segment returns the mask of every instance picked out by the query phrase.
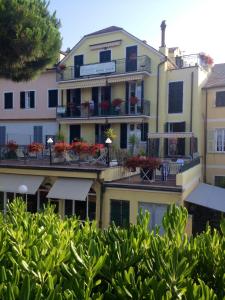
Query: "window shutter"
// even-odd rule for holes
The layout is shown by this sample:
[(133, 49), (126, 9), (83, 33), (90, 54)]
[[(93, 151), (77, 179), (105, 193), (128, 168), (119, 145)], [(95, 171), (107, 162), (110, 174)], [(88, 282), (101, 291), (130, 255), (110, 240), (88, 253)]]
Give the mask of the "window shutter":
[(95, 143), (99, 143), (99, 124), (95, 124)]
[(144, 113), (144, 80), (142, 80), (141, 85), (141, 112)]
[(124, 227), (128, 227), (130, 222), (130, 205), (129, 201), (121, 201), (122, 208), (121, 219), (121, 226)]
[(126, 82), (125, 85), (125, 102), (126, 100), (125, 105), (125, 110), (126, 114), (128, 114), (129, 108), (129, 82)]
[(34, 108), (35, 106), (35, 92), (34, 91), (30, 91), (30, 108)]
[(49, 90), (48, 93), (48, 107), (53, 108), (58, 106), (58, 90)]
[(147, 141), (148, 135), (148, 123), (141, 123), (141, 141)]
[(42, 143), (43, 141), (43, 127), (41, 126), (34, 126), (33, 129), (33, 141), (38, 143)]
[(216, 92), (216, 105), (217, 107), (221, 106), (225, 106), (225, 91), (219, 91), (221, 92)]
[(215, 152), (216, 139), (215, 138), (215, 130), (213, 129), (208, 129), (207, 134), (207, 151), (208, 153), (212, 153)]
[(25, 108), (25, 92), (20, 92), (20, 108)]
[(158, 138), (153, 138), (149, 139), (149, 156), (155, 157), (159, 157), (159, 151), (160, 139)]
[(0, 145), (5, 145), (6, 143), (6, 126), (0, 126)]
[(110, 220), (111, 223), (114, 222), (116, 226), (121, 226), (121, 201), (119, 200), (111, 200), (110, 218)]
[(169, 101), (168, 113), (182, 113), (183, 109), (183, 83), (182, 81), (180, 82), (173, 82), (169, 83)]
[(122, 149), (126, 149), (127, 147), (127, 124), (125, 123), (121, 123), (120, 128), (120, 148)]

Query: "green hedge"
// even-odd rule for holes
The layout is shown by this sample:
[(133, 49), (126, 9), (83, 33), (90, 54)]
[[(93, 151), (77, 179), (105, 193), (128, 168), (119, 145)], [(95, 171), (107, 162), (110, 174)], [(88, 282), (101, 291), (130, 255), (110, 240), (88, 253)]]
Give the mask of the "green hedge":
[(0, 299), (33, 299), (61, 299), (114, 299), (118, 300), (131, 299), (188, 299), (192, 300), (207, 299), (225, 299), (225, 221), (221, 225), (221, 235), (218, 231), (207, 228), (203, 234), (188, 239), (184, 231), (187, 219), (187, 209), (171, 206), (163, 220), (165, 234), (161, 236), (148, 230), (149, 215), (140, 216), (137, 225), (131, 225), (127, 230), (117, 228), (113, 225), (106, 230), (98, 230), (95, 224), (86, 222), (83, 226), (76, 218), (72, 218), (63, 220), (54, 213), (52, 208), (48, 207), (43, 212), (35, 214), (26, 213), (25, 204), (20, 200), (16, 199), (9, 207), (6, 216), (0, 215)]

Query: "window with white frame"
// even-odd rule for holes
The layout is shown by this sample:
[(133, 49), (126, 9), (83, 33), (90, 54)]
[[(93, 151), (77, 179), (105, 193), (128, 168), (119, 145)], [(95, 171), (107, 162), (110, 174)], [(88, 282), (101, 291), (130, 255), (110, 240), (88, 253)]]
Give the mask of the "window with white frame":
[(221, 129), (216, 129), (215, 131), (216, 147), (216, 152), (225, 152), (225, 128), (219, 128)]
[(35, 106), (35, 91), (24, 91), (20, 92), (20, 108), (24, 109), (28, 109), (36, 107)]

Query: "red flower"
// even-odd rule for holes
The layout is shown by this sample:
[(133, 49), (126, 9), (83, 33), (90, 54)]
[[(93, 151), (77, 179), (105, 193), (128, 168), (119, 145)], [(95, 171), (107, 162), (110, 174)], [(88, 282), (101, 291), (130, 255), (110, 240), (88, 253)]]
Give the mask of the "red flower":
[(16, 151), (18, 147), (18, 144), (13, 140), (9, 140), (7, 144), (7, 148), (11, 151)]
[(108, 110), (110, 105), (109, 102), (110, 101), (105, 100), (100, 103), (101, 109), (106, 110)]
[(135, 96), (131, 96), (129, 100), (131, 105), (133, 105), (137, 104), (138, 100), (139, 99)]
[(77, 154), (84, 153), (88, 153), (89, 151), (89, 149), (90, 145), (88, 143), (84, 142), (76, 141), (78, 142), (73, 142), (71, 145), (71, 149), (75, 151)]
[(130, 169), (134, 169), (134, 171), (137, 167), (144, 168), (154, 169), (158, 168), (161, 162), (160, 163), (160, 159), (153, 157), (137, 156), (132, 157), (128, 158), (125, 164), (125, 168), (126, 167)]
[(113, 107), (120, 106), (123, 101), (122, 99), (118, 98), (117, 98), (112, 101), (112, 105)]
[(89, 153), (92, 155), (94, 155), (102, 149), (104, 148), (104, 145), (102, 144), (92, 144), (94, 145), (90, 145), (89, 149)]
[(32, 144), (28, 145), (28, 151), (31, 152), (37, 152), (35, 153), (41, 152), (44, 148), (43, 144), (34, 142)]
[(54, 147), (54, 151), (58, 153), (62, 153), (63, 152), (71, 149), (71, 146), (67, 143), (63, 142), (59, 142), (55, 144)]

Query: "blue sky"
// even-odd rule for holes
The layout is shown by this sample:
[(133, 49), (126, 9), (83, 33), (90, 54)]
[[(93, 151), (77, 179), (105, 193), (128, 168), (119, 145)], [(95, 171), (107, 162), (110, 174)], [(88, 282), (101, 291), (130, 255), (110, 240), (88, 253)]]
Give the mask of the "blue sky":
[(60, 30), (63, 38), (63, 42), (62, 51), (68, 47), (72, 48), (84, 35), (113, 25), (121, 27), (141, 39), (146, 40), (152, 46), (158, 49), (160, 42), (160, 24), (162, 20), (166, 20), (167, 25), (166, 32), (166, 46), (171, 47), (178, 46), (186, 54), (201, 52), (205, 52), (213, 57), (215, 63), (225, 62), (225, 43), (223, 35), (224, 22), (225, 0), (140, 0), (138, 1), (130, 0), (50, 0), (50, 11), (56, 10), (57, 17), (61, 20), (62, 26)]

